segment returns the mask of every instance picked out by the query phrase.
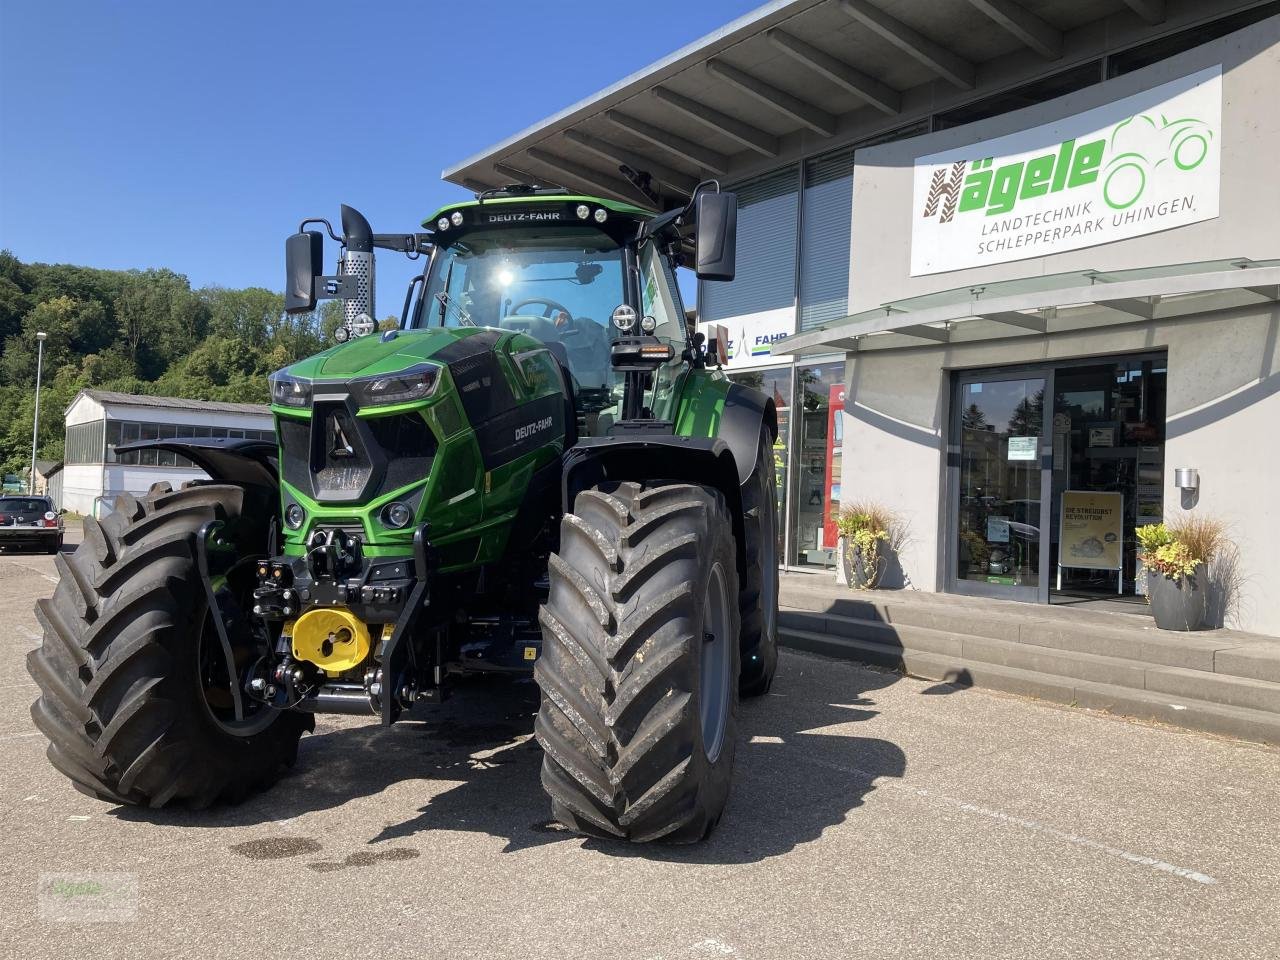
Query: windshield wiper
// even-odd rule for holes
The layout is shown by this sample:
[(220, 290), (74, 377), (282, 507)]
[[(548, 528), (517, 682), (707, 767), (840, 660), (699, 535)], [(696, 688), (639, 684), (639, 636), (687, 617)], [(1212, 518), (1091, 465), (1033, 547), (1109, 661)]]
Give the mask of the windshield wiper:
[(452, 310), (457, 316), (460, 322), (467, 326), (475, 326), (468, 312), (458, 303), (457, 303), (443, 291), (434, 295), (440, 306), (440, 319), (443, 326), (448, 311)]

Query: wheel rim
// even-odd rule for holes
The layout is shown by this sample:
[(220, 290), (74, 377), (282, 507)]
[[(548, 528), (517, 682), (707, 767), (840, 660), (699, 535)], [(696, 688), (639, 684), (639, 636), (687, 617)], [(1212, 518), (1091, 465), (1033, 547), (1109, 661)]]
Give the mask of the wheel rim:
[(715, 563), (708, 578), (704, 603), (703, 637), (699, 691), (703, 749), (708, 759), (714, 763), (722, 749), (729, 708), (730, 692), (729, 603), (724, 570), (720, 563)]

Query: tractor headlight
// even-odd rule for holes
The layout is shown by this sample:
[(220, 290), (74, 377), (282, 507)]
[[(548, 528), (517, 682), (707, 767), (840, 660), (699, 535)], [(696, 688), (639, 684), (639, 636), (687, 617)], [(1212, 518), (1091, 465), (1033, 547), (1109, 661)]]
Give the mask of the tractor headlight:
[(301, 507), (295, 503), (290, 503), (285, 512), (284, 518), (287, 525), (292, 529), (297, 529), (301, 528), (305, 520), (305, 513)]
[(443, 231), (448, 230), (450, 223), (449, 218), (441, 216), (438, 220), (436, 224), (439, 230)]
[(454, 211), (450, 216), (450, 221), (454, 227), (462, 225), (464, 218), (461, 211)]
[(606, 209), (602, 208), (597, 208), (592, 215), (596, 223), (601, 224), (605, 223), (608, 217), (608, 213)]
[(269, 377), (270, 390), (272, 403), (283, 406), (296, 407), (307, 407), (311, 404), (312, 386), (309, 381), (293, 377), (282, 371), (278, 371)]
[(590, 216), (590, 208), (584, 204), (579, 204), (575, 209), (576, 216), (580, 219), (585, 220)]
[(350, 383), (350, 394), (360, 408), (410, 402), (425, 399), (433, 394), (438, 383), (440, 368), (434, 364), (424, 363), (396, 373), (355, 380)]

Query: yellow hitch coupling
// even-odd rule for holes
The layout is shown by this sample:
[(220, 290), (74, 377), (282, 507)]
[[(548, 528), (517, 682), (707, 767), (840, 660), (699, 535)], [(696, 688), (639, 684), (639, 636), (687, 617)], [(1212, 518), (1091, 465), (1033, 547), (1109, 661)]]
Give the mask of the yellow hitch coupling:
[(320, 668), (329, 676), (337, 676), (360, 665), (367, 657), (371, 648), (370, 635), (367, 626), (350, 611), (342, 608), (316, 608), (306, 612), (294, 623), (292, 633), (292, 652), (296, 659), (309, 662)]

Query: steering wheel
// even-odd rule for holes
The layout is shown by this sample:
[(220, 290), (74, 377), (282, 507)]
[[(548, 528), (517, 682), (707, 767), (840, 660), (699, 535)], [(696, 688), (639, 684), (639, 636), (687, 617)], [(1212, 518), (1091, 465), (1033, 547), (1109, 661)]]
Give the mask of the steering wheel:
[(516, 304), (509, 310), (509, 315), (520, 313), (523, 308), (531, 304), (541, 304), (544, 308), (541, 316), (548, 319), (552, 318), (554, 310), (559, 310), (572, 318), (572, 312), (562, 304), (552, 299), (540, 297), (530, 297)]

